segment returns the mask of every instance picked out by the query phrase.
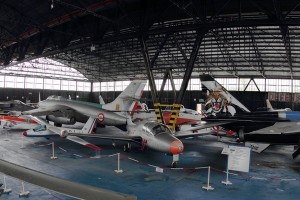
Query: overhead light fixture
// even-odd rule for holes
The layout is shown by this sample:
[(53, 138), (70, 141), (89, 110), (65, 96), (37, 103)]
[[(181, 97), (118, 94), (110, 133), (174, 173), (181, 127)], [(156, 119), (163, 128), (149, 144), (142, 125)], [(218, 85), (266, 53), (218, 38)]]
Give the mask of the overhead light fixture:
[(51, 3), (51, 9), (55, 8), (54, 7), (54, 0), (52, 0)]

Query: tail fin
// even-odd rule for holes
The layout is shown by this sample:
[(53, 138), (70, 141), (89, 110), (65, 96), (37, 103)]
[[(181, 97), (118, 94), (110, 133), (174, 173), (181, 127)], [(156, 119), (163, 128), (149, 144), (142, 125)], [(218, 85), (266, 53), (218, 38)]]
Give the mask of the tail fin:
[(103, 105), (103, 107), (102, 108), (107, 110), (114, 111), (120, 111), (122, 115), (126, 114), (126, 112), (129, 112), (132, 106), (135, 101), (139, 101), (142, 95), (144, 88), (146, 84), (146, 80), (134, 80), (136, 81), (132, 81), (128, 86), (113, 102)]
[(217, 92), (225, 98), (228, 102), (237, 106), (243, 110), (247, 112), (250, 112), (250, 110), (248, 109), (240, 102), (233, 96), (223, 87), (216, 81), (210, 76), (208, 75), (204, 75), (200, 76), (201, 83), (210, 91), (213, 92)]
[(273, 111), (274, 110), (269, 100), (270, 99), (266, 99), (267, 110), (269, 111)]
[(93, 134), (95, 126), (96, 126), (96, 119), (91, 117), (90, 117), (82, 129), (82, 133), (85, 134)]
[(100, 94), (99, 95), (99, 103), (103, 105), (104, 103), (105, 105), (105, 102)]

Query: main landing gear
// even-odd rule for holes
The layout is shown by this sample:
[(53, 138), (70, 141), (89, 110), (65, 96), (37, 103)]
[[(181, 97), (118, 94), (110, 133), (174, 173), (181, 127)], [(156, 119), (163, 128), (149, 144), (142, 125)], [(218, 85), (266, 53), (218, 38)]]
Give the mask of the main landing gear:
[(131, 143), (127, 143), (126, 145), (125, 143), (123, 150), (125, 152), (129, 152), (127, 151), (131, 150)]

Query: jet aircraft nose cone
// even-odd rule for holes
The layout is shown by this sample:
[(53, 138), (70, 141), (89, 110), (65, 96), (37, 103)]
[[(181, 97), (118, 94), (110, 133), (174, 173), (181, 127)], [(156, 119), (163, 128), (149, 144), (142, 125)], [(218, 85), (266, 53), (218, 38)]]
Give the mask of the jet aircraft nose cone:
[(179, 154), (183, 152), (184, 148), (183, 143), (181, 141), (177, 140), (176, 140), (172, 142), (170, 146), (170, 152), (173, 154)]
[(23, 134), (23, 136), (27, 136), (27, 131), (24, 131)]

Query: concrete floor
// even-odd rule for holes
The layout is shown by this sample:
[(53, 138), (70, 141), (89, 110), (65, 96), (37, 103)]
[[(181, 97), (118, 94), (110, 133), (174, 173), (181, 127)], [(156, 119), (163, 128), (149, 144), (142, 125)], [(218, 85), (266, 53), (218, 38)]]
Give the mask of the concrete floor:
[[(129, 152), (122, 152), (124, 142), (118, 142), (116, 147), (111, 146), (111, 141), (93, 139), (87, 140), (103, 148), (100, 154), (88, 148), (79, 145), (59, 137), (52, 138), (48, 140), (44, 138), (24, 138), (20, 131), (9, 131), (6, 136), (6, 132), (0, 129), (0, 158), (23, 166), (65, 179), (108, 189), (123, 193), (136, 195), (138, 199), (160, 199), (164, 200), (175, 199), (279, 199), (299, 199), (300, 193), (299, 189), (300, 183), (300, 158), (292, 161), (293, 146), (271, 147), (261, 154), (251, 153), (250, 173), (231, 172), (239, 175), (229, 175), (229, 180), (234, 184), (226, 186), (221, 183), (227, 176), (222, 171), (226, 169), (227, 156), (220, 154), (225, 144), (216, 141), (215, 137), (209, 136), (183, 140), (185, 151), (180, 157), (179, 167), (184, 169), (169, 169), (172, 157), (150, 150), (142, 151), (136, 146)], [(25, 183), (25, 189), (31, 192), (29, 199), (73, 199), (36, 186)], [(21, 188), (21, 182), (7, 176), (7, 184), (13, 191), (10, 195), (3, 194), (0, 198), (10, 200), (19, 199), (18, 195)], [(205, 191), (201, 187), (207, 184), (207, 169), (196, 169), (194, 168), (212, 166), (210, 186), (214, 187), (214, 191)], [(118, 174), (113, 171), (117, 168), (117, 156), (105, 157), (117, 153), (121, 153), (121, 168), (125, 172)], [(58, 159), (51, 161), (52, 150), (50, 144), (53, 140), (56, 144), (55, 153)], [(119, 131), (112, 127), (108, 127), (99, 131), (104, 133)], [(164, 168), (164, 173), (155, 172), (155, 167), (148, 164)], [(101, 154), (102, 158), (90, 158)], [(138, 163), (129, 158), (136, 159)], [(26, 148), (21, 149), (22, 145)]]

